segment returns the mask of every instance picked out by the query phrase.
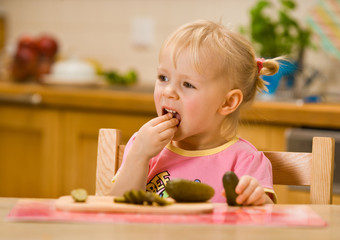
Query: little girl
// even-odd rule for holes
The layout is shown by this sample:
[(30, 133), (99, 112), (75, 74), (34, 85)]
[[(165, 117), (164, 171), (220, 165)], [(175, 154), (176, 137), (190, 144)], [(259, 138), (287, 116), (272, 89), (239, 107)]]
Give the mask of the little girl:
[(112, 188), (112, 194), (118, 196), (131, 189), (144, 189), (157, 193), (163, 197), (167, 197), (164, 187), (169, 179), (182, 178), (208, 184), (216, 190), (211, 202), (226, 202), (223, 189), (222, 176), (227, 171), (234, 171), (240, 179), (235, 191), (239, 194), (236, 200), (241, 205), (260, 205), (273, 202), (275, 195), (273, 189), (271, 164), (262, 152), (257, 151), (254, 146), (245, 140), (236, 136), (239, 112), (242, 105), (253, 100), (257, 90), (266, 90), (265, 82), (259, 76), (276, 74), (280, 65), (274, 60), (256, 60), (254, 51), (249, 42), (240, 35), (229, 30), (219, 23), (208, 21), (197, 21), (181, 27), (171, 35), (163, 45), (159, 54), (158, 78), (155, 85), (154, 94), (154, 99), (158, 117), (151, 120), (141, 127), (139, 131), (132, 136), (126, 146), (122, 166), (114, 178)]

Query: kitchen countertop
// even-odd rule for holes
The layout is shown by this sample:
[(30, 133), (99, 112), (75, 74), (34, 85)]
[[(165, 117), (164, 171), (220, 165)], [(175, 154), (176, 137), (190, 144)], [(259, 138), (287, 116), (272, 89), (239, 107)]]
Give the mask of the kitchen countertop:
[(321, 128), (340, 128), (340, 104), (332, 103), (314, 103), (298, 104), (294, 102), (268, 102), (258, 101), (253, 103), (252, 107), (245, 109), (241, 112), (241, 120), (249, 122), (258, 122), (278, 124), (286, 124), (296, 126), (312, 127)]
[[(35, 84), (19, 84), (4, 82), (0, 82), (0, 103), (34, 105), (40, 107), (50, 107), (102, 111), (114, 111), (131, 112), (151, 115), (155, 113), (152, 90), (152, 88), (134, 86), (132, 87), (92, 87), (94, 88), (76, 87), (48, 86)], [(286, 124), (296, 126), (331, 128), (340, 128), (340, 104), (332, 103), (313, 103), (299, 104), (295, 102), (277, 102), (255, 101), (251, 107), (245, 108), (241, 111), (241, 121), (277, 124)]]
[(24, 104), (28, 104), (44, 107), (57, 107), (82, 109), (114, 111), (129, 111), (155, 114), (155, 109), (153, 101), (152, 89), (146, 89), (144, 86), (139, 89), (135, 87), (100, 87), (96, 86), (92, 87), (56, 86), (51, 86), (35, 84), (17, 84), (0, 82), (0, 102)]

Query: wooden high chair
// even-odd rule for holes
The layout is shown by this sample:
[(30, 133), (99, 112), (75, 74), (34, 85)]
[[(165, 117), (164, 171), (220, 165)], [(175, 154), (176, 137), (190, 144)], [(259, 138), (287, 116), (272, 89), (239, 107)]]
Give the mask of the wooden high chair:
[[(273, 172), (273, 183), (280, 185), (310, 186), (310, 204), (332, 204), (332, 198), (333, 177), (334, 163), (334, 139), (327, 137), (313, 137), (313, 144), (312, 153), (278, 152), (265, 151), (264, 154), (268, 157), (272, 164)], [(120, 144), (121, 140), (121, 131), (117, 129), (100, 129), (99, 133), (98, 148), (96, 182), (96, 195), (108, 195), (110, 188), (112, 179), (121, 164), (125, 146)]]

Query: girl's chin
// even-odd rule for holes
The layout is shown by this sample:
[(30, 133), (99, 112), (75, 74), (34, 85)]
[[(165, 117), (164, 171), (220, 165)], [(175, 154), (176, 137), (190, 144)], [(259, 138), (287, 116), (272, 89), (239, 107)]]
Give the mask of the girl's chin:
[(180, 136), (179, 131), (178, 129), (175, 133), (174, 137), (171, 139), (174, 141), (178, 141), (179, 139), (179, 134)]
[(177, 130), (172, 140), (175, 141), (180, 141), (184, 139), (183, 135), (182, 135), (180, 130)]

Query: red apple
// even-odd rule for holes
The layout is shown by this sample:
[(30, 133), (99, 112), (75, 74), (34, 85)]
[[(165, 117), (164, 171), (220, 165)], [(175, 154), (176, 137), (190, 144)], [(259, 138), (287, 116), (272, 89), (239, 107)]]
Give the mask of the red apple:
[(15, 53), (12, 69), (12, 73), (15, 80), (20, 81), (26, 80), (34, 74), (38, 61), (38, 57), (37, 53), (33, 50), (29, 48), (25, 47), (23, 47), (18, 49), (16, 55)]
[(35, 42), (38, 51), (42, 57), (46, 57), (51, 59), (54, 58), (58, 50), (58, 44), (55, 38), (49, 35), (45, 34), (38, 37)]
[(33, 50), (29, 48), (23, 47), (18, 49), (15, 55), (15, 61), (19, 63), (20, 64), (36, 63), (38, 58), (38, 57), (37, 53)]
[(49, 73), (52, 65), (55, 59), (56, 54), (58, 50), (58, 44), (55, 38), (47, 34), (43, 34), (36, 38), (34, 38), (28, 35), (22, 35), (18, 40), (17, 50), (13, 58), (12, 73), (14, 80), (19, 81), (24, 81), (29, 80), (34, 78), (39, 82), (41, 81), (43, 76)]
[(23, 35), (19, 38), (18, 43), (18, 50), (22, 48), (28, 48), (33, 50), (36, 51), (36, 42), (34, 38), (28, 35)]

